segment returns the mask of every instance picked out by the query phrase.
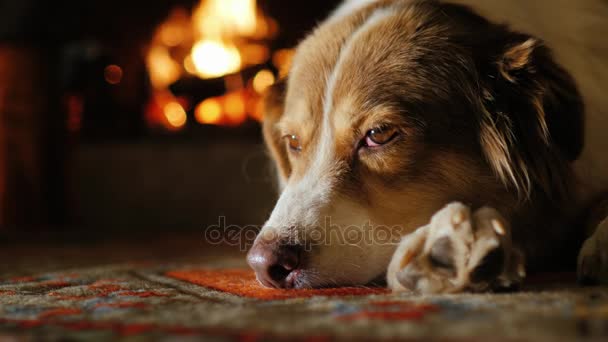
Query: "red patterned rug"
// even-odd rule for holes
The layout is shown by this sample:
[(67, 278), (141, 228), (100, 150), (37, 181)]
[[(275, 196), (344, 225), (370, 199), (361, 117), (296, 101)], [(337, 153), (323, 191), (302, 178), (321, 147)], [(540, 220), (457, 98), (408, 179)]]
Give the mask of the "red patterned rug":
[(364, 339), (397, 340), (405, 339), (418, 340), (438, 339), (461, 340), (513, 339), (518, 340), (571, 340), (608, 338), (608, 288), (544, 288), (509, 294), (422, 296), (389, 293), (383, 288), (350, 288), (307, 290), (272, 290), (259, 286), (250, 270), (233, 267), (234, 263), (219, 260), (205, 265), (154, 267), (141, 264), (75, 269), (63, 272), (33, 274), (29, 276), (0, 278), (0, 337), (54, 340), (91, 340), (128, 339), (155, 340), (191, 338), (224, 341), (293, 340), (315, 341)]
[(325, 296), (329, 297), (340, 296), (357, 296), (390, 293), (386, 288), (353, 287), (333, 288), (309, 290), (311, 289), (290, 290), (272, 289), (262, 287), (256, 279), (255, 275), (251, 270), (243, 269), (196, 269), (192, 270), (178, 270), (166, 272), (166, 276), (189, 282), (219, 291), (230, 293), (239, 296), (264, 300), (278, 300), (294, 298), (307, 298), (317, 296)]

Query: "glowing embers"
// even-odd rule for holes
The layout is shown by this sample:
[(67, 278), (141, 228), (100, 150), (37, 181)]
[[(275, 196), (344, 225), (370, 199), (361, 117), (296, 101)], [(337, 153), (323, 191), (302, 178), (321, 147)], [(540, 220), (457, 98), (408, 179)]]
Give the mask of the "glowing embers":
[(192, 50), (192, 64), (193, 62), (195, 72), (202, 78), (213, 78), (222, 76), (239, 71), (241, 68), (241, 57), (237, 48), (232, 45), (227, 45), (213, 41), (202, 41), (195, 44)]
[[(272, 70), (260, 66), (270, 66), (271, 60), (277, 70), (283, 70), (290, 50), (280, 50), (272, 55), (268, 42), (275, 37), (278, 31), (278, 26), (274, 20), (264, 15), (257, 7), (256, 0), (203, 0), (193, 10), (191, 15), (186, 9), (175, 8), (169, 16), (157, 29), (148, 49), (146, 63), (153, 92), (146, 116), (149, 127), (161, 126), (166, 129), (175, 131), (192, 123), (220, 125), (239, 125), (248, 119), (261, 120), (261, 96), (268, 87), (275, 83), (276, 76)], [(209, 82), (203, 88), (207, 89), (209, 85), (217, 85), (217, 79), (224, 80), (223, 95), (206, 98), (205, 94), (194, 90), (185, 96), (180, 93), (180, 99), (176, 102), (176, 95), (171, 90), (173, 85), (185, 79), (197, 79), (201, 82)], [(195, 102), (193, 108), (186, 108), (182, 100)], [(188, 122), (189, 114), (195, 119)], [(210, 94), (218, 94), (214, 89)]]
[(210, 98), (203, 101), (196, 106), (194, 114), (196, 120), (199, 124), (210, 125), (208, 124), (221, 125), (230, 125), (232, 126), (242, 124), (249, 117), (257, 118), (253, 115), (259, 115), (256, 106), (258, 102), (258, 97), (247, 91), (242, 90), (229, 93), (223, 96)]

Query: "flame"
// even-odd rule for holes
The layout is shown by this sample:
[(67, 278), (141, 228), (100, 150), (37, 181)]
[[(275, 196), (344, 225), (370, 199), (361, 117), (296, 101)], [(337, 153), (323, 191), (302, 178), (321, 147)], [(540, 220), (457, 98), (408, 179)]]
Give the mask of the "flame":
[(178, 98), (168, 91), (159, 90), (154, 92), (145, 110), (146, 116), (146, 120), (150, 128), (156, 128), (161, 127), (170, 131), (177, 131), (185, 127), (187, 120), (187, 115), (186, 111), (188, 107), (188, 102), (183, 98)]
[(202, 78), (210, 78), (219, 77), (237, 72), (243, 67), (243, 60), (240, 50), (233, 44), (238, 39), (255, 35), (258, 21), (256, 0), (208, 0), (201, 3), (194, 12), (193, 19), (196, 32), (199, 38), (191, 50), (191, 58), (198, 76)]
[(252, 84), (254, 89), (258, 94), (262, 94), (271, 86), (275, 83), (275, 76), (271, 71), (267, 70), (260, 70), (256, 75), (253, 80)]
[(180, 66), (172, 59), (167, 48), (157, 45), (151, 48), (147, 57), (147, 62), (150, 71), (149, 75), (150, 77), (150, 81), (154, 88), (159, 89), (164, 89), (179, 79), (181, 72)]
[(282, 49), (277, 51), (273, 54), (272, 61), (275, 66), (279, 71), (279, 75), (281, 78), (286, 77), (291, 67), (295, 50), (291, 49)]
[(210, 98), (200, 103), (196, 108), (195, 113), (195, 117), (197, 121), (201, 124), (217, 124), (221, 120), (222, 114), (222, 109), (221, 102), (216, 99)]
[(198, 123), (206, 125), (208, 124), (237, 125), (241, 124), (247, 120), (248, 114), (257, 121), (257, 117), (253, 111), (258, 103), (259, 98), (250, 92), (243, 90), (238, 91), (230, 92), (225, 95), (206, 99), (196, 106), (194, 117)]
[(181, 104), (177, 102), (170, 102), (165, 105), (163, 109), (165, 116), (167, 120), (170, 125), (177, 129), (182, 127), (186, 124), (187, 120), (187, 116), (185, 111)]
[(225, 95), (204, 100), (194, 108), (193, 118), (201, 124), (239, 125), (249, 117), (259, 120), (261, 116), (259, 103), (262, 92), (276, 81), (272, 71), (266, 69), (258, 71), (252, 79), (249, 73), (241, 73), (242, 69), (266, 63), (273, 57), (267, 41), (277, 35), (278, 29), (277, 22), (264, 15), (257, 7), (257, 0), (201, 0), (190, 16), (187, 10), (180, 8), (174, 9), (165, 22), (159, 25), (150, 45), (146, 58), (146, 62), (153, 91), (146, 113), (148, 124), (152, 127), (159, 126), (172, 131), (176, 131), (187, 126), (190, 107), (185, 106), (184, 98), (176, 98), (168, 88), (182, 77), (194, 76), (202, 79), (223, 78), (226, 89)]
[(257, 23), (257, 11), (256, 0), (208, 0), (201, 3), (194, 12), (193, 18), (197, 32), (200, 36), (219, 40), (232, 38), (240, 36), (251, 36), (256, 33)]
[(235, 124), (239, 124), (245, 121), (247, 117), (245, 100), (241, 94), (237, 93), (234, 93), (226, 95), (225, 100), (224, 107), (225, 113), (230, 123)]
[(202, 78), (208, 78), (219, 77), (241, 70), (241, 57), (237, 48), (233, 45), (210, 40), (205, 40), (195, 44), (192, 50), (192, 61), (197, 72)]
[(191, 34), (191, 25), (188, 12), (184, 8), (178, 7), (171, 11), (168, 20), (159, 27), (156, 38), (166, 46), (171, 47), (177, 47), (187, 41), (192, 39)]

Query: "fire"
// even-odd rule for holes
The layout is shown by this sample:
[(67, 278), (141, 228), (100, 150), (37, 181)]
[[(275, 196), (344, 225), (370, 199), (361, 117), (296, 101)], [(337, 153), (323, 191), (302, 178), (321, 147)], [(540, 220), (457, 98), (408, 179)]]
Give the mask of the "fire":
[(180, 128), (186, 124), (187, 120), (187, 116), (185, 111), (181, 104), (177, 102), (170, 102), (164, 106), (164, 113), (167, 120), (170, 125), (176, 128)]
[(246, 50), (237, 48), (235, 42), (245, 37), (255, 36), (258, 21), (256, 0), (208, 0), (201, 3), (194, 12), (193, 18), (196, 34), (199, 39), (194, 45), (191, 52), (191, 58), (198, 75), (202, 78), (214, 78), (234, 73), (242, 69), (244, 63), (241, 50)]
[(275, 82), (275, 76), (271, 71), (267, 70), (262, 70), (256, 74), (253, 80), (253, 88), (258, 94), (262, 94), (266, 91), (268, 87), (272, 86)]
[(181, 75), (180, 66), (170, 57), (168, 49), (161, 46), (155, 46), (151, 48), (147, 57), (147, 62), (150, 73), (150, 81), (154, 88), (159, 89), (164, 89), (174, 82), (178, 80)]
[(229, 94), (225, 96), (225, 100), (224, 107), (226, 115), (231, 124), (239, 124), (246, 120), (246, 105), (245, 100), (241, 94), (235, 93), (233, 94)]
[(221, 102), (216, 99), (210, 98), (200, 103), (197, 107), (195, 111), (195, 117), (197, 121), (201, 124), (217, 124), (221, 120), (222, 114), (222, 109)]
[[(194, 119), (200, 124), (238, 125), (250, 118), (260, 120), (259, 102), (262, 93), (275, 82), (277, 76), (270, 70), (256, 66), (268, 64), (271, 59), (277, 70), (282, 70), (282, 66), (277, 66), (276, 59), (270, 52), (268, 40), (274, 37), (278, 31), (276, 22), (258, 10), (257, 0), (201, 0), (200, 4), (195, 7), (191, 16), (183, 9), (174, 9), (165, 22), (159, 26), (149, 48), (146, 59), (150, 81), (154, 89), (151, 108), (147, 116), (153, 126), (159, 124), (170, 130), (180, 129), (188, 123), (188, 114), (186, 109), (177, 101), (169, 89), (172, 84), (185, 77), (196, 77), (202, 80), (219, 78), (223, 78), (227, 95), (205, 99), (194, 107)], [(257, 69), (257, 73), (250, 73), (251, 68)], [(280, 59), (282, 64), (285, 58), (283, 54)]]
[(247, 118), (248, 114), (253, 115), (254, 113), (248, 113), (250, 106), (247, 101), (252, 97), (245, 91), (235, 91), (219, 97), (209, 98), (198, 104), (195, 110), (195, 120), (201, 124), (213, 124), (236, 125), (243, 123)]
[(197, 73), (203, 78), (210, 78), (219, 77), (241, 70), (241, 57), (237, 48), (232, 45), (226, 45), (219, 42), (208, 40), (210, 41), (201, 41), (195, 44), (192, 50), (192, 62)]
[(166, 129), (172, 131), (177, 131), (184, 127), (187, 123), (188, 119), (186, 109), (188, 107), (188, 103), (185, 99), (176, 97), (168, 91), (155, 91), (146, 107), (146, 121), (152, 126), (162, 126)]
[(197, 33), (202, 37), (206, 37), (217, 40), (226, 39), (242, 36), (251, 36), (255, 34), (257, 26), (257, 9), (256, 0), (208, 0), (201, 3), (195, 11), (193, 17)]
[(272, 58), (273, 63), (279, 71), (279, 76), (286, 77), (291, 66), (293, 58), (295, 51), (292, 49), (282, 49), (275, 52)]

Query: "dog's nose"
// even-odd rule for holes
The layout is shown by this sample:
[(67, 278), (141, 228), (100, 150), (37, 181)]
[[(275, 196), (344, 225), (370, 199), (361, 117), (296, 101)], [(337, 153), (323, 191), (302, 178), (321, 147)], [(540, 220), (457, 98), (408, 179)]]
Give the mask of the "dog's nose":
[(266, 287), (283, 288), (290, 288), (294, 287), (294, 278), (288, 276), (300, 265), (301, 251), (301, 246), (294, 245), (257, 241), (249, 252), (247, 258), (248, 263), (255, 272), (258, 280)]

